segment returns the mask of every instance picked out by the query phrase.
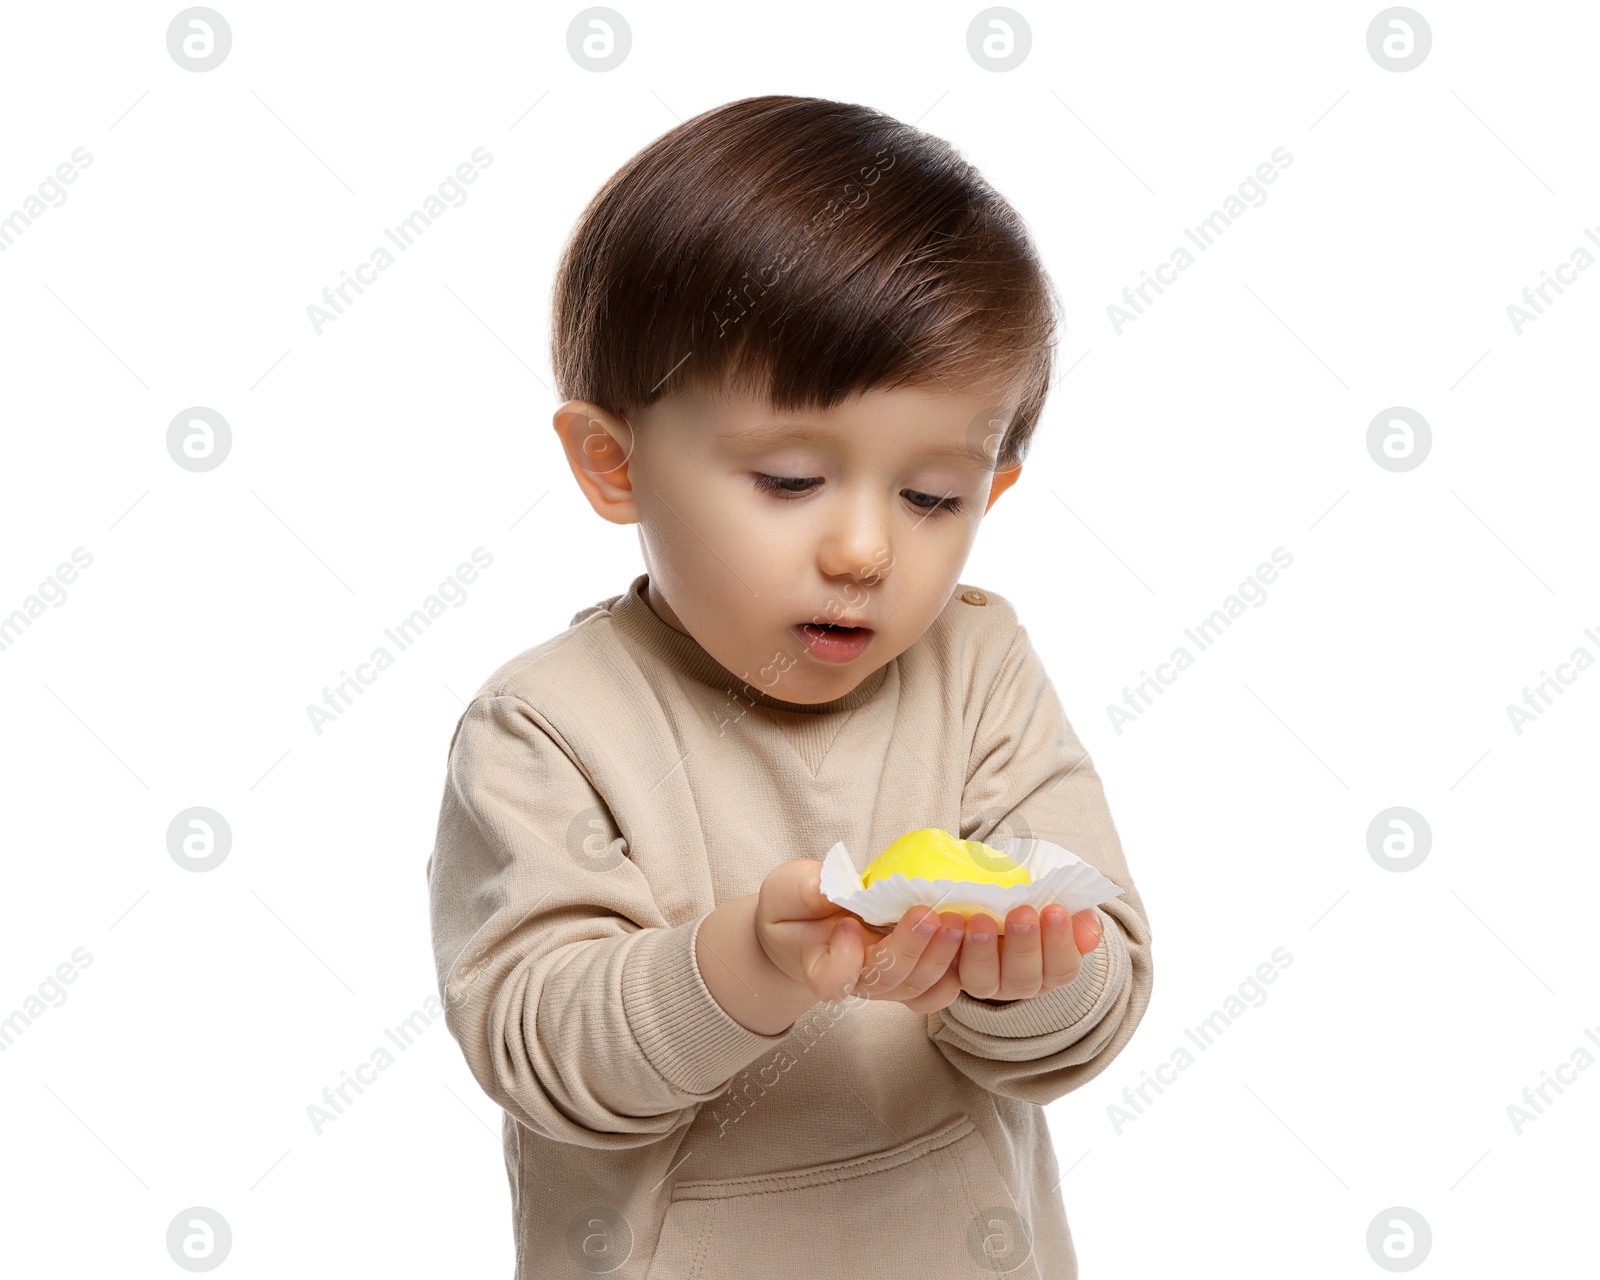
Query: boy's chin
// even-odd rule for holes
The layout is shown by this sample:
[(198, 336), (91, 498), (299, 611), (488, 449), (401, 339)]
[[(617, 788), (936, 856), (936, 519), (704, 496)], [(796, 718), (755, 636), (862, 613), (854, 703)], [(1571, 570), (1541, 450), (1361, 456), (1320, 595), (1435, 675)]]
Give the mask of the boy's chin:
[(833, 701), (850, 693), (876, 668), (869, 669), (864, 662), (845, 665), (821, 663), (807, 654), (802, 654), (773, 680), (769, 678), (781, 668), (770, 665), (766, 670), (770, 683), (754, 685), (773, 698), (801, 705), (809, 705)]

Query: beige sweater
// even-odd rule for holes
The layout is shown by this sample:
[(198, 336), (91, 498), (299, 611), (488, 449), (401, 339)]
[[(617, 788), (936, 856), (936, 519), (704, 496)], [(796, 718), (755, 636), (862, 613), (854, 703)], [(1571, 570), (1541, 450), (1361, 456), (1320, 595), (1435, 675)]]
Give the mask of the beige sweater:
[[(567, 631), (515, 657), (490, 676), (461, 717), (450, 747), (437, 841), (427, 866), (435, 959), (448, 1023), (481, 1087), (502, 1109), (520, 1280), (610, 1274), (621, 1280), (780, 1280), (870, 1274), (1070, 1280), (1078, 1273), (1043, 1106), (1099, 1075), (1129, 1041), (1152, 992), (1151, 931), (1096, 775), (1011, 604), (994, 593), (959, 585), (935, 623), (908, 649), (840, 699), (812, 706), (778, 701), (743, 683), (648, 607), (642, 573), (625, 593), (579, 612)], [(1025, 833), (1057, 842), (1093, 864), (1125, 890), (1099, 908), (1107, 929), (1074, 982), (1029, 1000), (990, 1005), (965, 995), (931, 1015), (860, 997), (816, 1005), (785, 1033), (764, 1036), (740, 1025), (711, 997), (695, 962), (694, 932), (716, 904), (752, 893), (781, 860), (822, 857), (840, 839), (861, 867), (900, 834), (927, 826), (975, 839)]]

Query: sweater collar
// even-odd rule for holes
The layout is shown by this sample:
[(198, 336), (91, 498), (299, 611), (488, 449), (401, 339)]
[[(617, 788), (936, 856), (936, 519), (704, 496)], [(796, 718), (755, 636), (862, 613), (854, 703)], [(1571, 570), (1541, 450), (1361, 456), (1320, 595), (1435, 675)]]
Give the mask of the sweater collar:
[(739, 699), (743, 703), (776, 710), (816, 714), (853, 710), (873, 698), (882, 689), (894, 660), (881, 666), (843, 696), (826, 702), (808, 704), (791, 702), (769, 696), (756, 684), (723, 668), (693, 637), (675, 629), (659, 616), (644, 597), (649, 575), (641, 572), (610, 610), (615, 626), (629, 640), (650, 653), (681, 674)]

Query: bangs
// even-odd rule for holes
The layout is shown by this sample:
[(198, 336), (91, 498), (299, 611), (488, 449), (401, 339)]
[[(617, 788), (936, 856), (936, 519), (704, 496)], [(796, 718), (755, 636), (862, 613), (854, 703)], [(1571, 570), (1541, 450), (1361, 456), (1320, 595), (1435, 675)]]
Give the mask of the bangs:
[(769, 96), (728, 104), (683, 123), (631, 158), (590, 201), (565, 247), (553, 290), (552, 361), (562, 399), (585, 399), (628, 417), (670, 393), (731, 389), (766, 398), (778, 412), (824, 411), (864, 391), (908, 387), (956, 389), (980, 382), (1008, 388), (1011, 416), (996, 461), (1002, 467), (1021, 461), (1049, 388), (1058, 303), (1020, 216), (949, 144), (866, 107), (817, 99)]

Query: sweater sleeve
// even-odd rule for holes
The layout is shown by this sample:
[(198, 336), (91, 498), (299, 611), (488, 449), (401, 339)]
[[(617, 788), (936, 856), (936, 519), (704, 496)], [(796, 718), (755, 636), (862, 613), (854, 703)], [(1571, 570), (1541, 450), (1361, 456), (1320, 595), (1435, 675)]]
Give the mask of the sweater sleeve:
[(961, 804), (962, 838), (986, 839), (997, 830), (1049, 840), (1075, 853), (1122, 887), (1122, 894), (1097, 907), (1103, 926), (1101, 941), (1083, 960), (1076, 980), (1032, 998), (994, 1004), (961, 993), (947, 1007), (929, 1014), (929, 1036), (954, 1067), (989, 1091), (1043, 1105), (1079, 1087), (1104, 1070), (1130, 1039), (1150, 999), (1152, 984), (1151, 934), (1144, 906), (1131, 877), (1097, 772), (1072, 728), (1026, 631), (1020, 625), (980, 713)]
[(516, 1120), (550, 1139), (595, 1149), (644, 1146), (691, 1122), (700, 1105), (720, 1094), (730, 1079), (785, 1037), (752, 1032), (727, 1014), (704, 984), (695, 959), (695, 937), (704, 915), (673, 925), (663, 915), (598, 791), (555, 729), (536, 708), (516, 695), (483, 695), (471, 702), (452, 739), (435, 846), (427, 864), (433, 947), (446, 1021), (480, 1087)]

